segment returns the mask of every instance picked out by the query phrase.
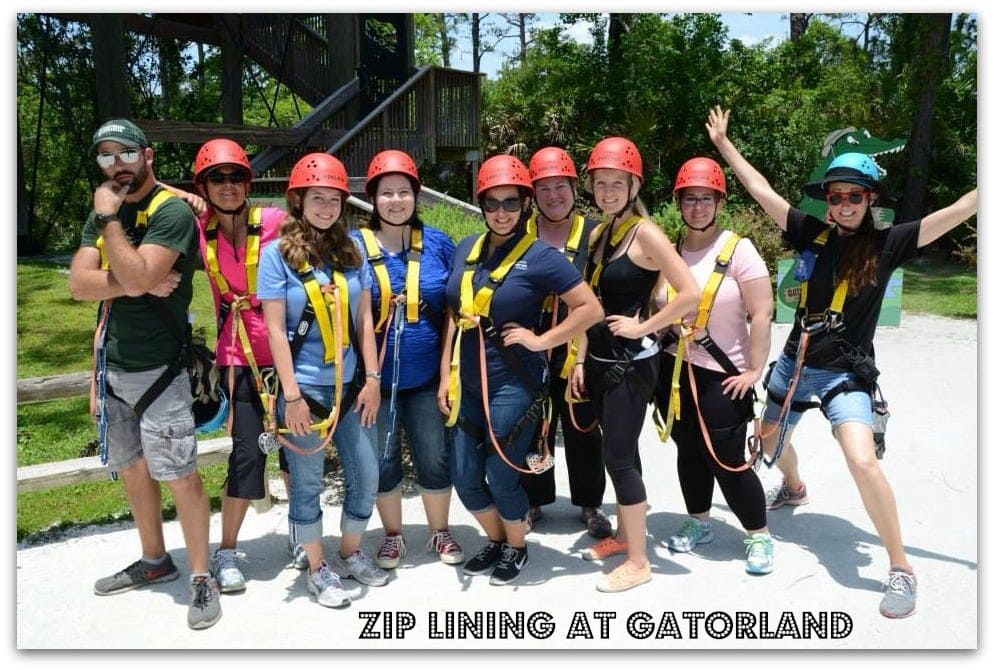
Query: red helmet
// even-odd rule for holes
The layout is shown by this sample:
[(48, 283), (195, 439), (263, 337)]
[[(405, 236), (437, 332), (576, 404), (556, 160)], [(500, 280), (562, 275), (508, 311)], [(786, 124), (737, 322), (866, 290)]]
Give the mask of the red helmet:
[(339, 159), (329, 154), (316, 152), (307, 154), (297, 161), (290, 172), (287, 189), (288, 192), (295, 189), (313, 187), (327, 187), (341, 190), (347, 198), (350, 192), (348, 175), (345, 167)]
[(416, 164), (411, 156), (403, 151), (390, 149), (382, 151), (375, 155), (371, 160), (368, 166), (365, 185), (367, 194), (372, 194), (371, 187), (375, 186), (375, 179), (383, 175), (394, 173), (406, 175), (414, 180), (415, 190), (420, 190), (421, 184)]
[(706, 157), (694, 157), (685, 162), (680, 168), (676, 176), (673, 190), (675, 194), (682, 189), (690, 187), (705, 187), (719, 192), (727, 197), (725, 176), (719, 164), (715, 161)]
[(481, 166), (478, 173), (476, 194), (478, 198), (488, 189), (499, 186), (512, 185), (525, 188), (529, 195), (533, 195), (534, 191), (527, 169), (521, 161), (513, 156), (504, 154), (494, 156), (486, 160)]
[(608, 137), (597, 143), (592, 150), (586, 164), (586, 169), (588, 173), (594, 169), (609, 168), (625, 171), (637, 177), (640, 181), (644, 181), (642, 170), (642, 160), (639, 152), (635, 145), (630, 140), (620, 137)]
[(242, 146), (232, 140), (222, 138), (208, 141), (199, 148), (194, 161), (194, 183), (198, 184), (202, 182), (209, 170), (221, 165), (233, 165), (244, 168), (249, 174), (249, 179), (251, 183), (252, 171), (251, 165)]
[(537, 151), (531, 158), (529, 165), (529, 173), (532, 183), (540, 179), (557, 176), (578, 179), (576, 168), (569, 154), (563, 149), (556, 147), (546, 147)]

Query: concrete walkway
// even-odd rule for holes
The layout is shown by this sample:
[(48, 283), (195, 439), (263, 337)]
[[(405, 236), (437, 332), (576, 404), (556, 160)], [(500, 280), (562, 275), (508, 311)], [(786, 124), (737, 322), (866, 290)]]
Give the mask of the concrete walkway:
[[(303, 574), (287, 566), (285, 503), (261, 515), (250, 510), (242, 532), (243, 570), (249, 582), (245, 593), (222, 596), (223, 619), (205, 632), (186, 627), (187, 559), (177, 521), (166, 523), (166, 543), (184, 575), (180, 580), (111, 597), (93, 596), (93, 580), (126, 566), (140, 551), (131, 523), (74, 530), (55, 542), (17, 548), (16, 646), (20, 649), (549, 649), (581, 651), (589, 649), (671, 650), (676, 649), (975, 649), (978, 645), (978, 541), (977, 322), (905, 314), (901, 328), (879, 328), (876, 340), (883, 389), (892, 409), (883, 466), (896, 494), (907, 551), (920, 580), (917, 614), (903, 620), (888, 620), (876, 612), (888, 563), (826, 422), (817, 412), (807, 416), (794, 434), (811, 500), (810, 505), (771, 512), (768, 523), (775, 536), (776, 570), (759, 578), (744, 573), (744, 533), (716, 490), (714, 512), (716, 541), (690, 554), (672, 554), (658, 543), (677, 529), (684, 517), (675, 471), (675, 448), (660, 444), (649, 421), (643, 429), (641, 447), (650, 505), (648, 523), (653, 582), (623, 594), (598, 594), (593, 584), (622, 559), (596, 563), (580, 560), (579, 551), (590, 543), (568, 498), (565, 467), (557, 468), (558, 498), (529, 537), (529, 563), (516, 585), (496, 587), (429, 558), (424, 551), (427, 531), (419, 496), (404, 497), (408, 555), (387, 587), (368, 589), (344, 611), (320, 608), (306, 590)], [(484, 541), (477, 526), (454, 495), (450, 526), (469, 555)], [(340, 507), (327, 506), (325, 552), (337, 550)], [(374, 513), (365, 551), (374, 553), (382, 532)], [(774, 326), (774, 354), (780, 351), (788, 327)], [(778, 482), (777, 472), (763, 468), (760, 474), (766, 488)], [(220, 537), (220, 514), (212, 515), (211, 539)], [(609, 484), (605, 509), (614, 519), (614, 495)]]

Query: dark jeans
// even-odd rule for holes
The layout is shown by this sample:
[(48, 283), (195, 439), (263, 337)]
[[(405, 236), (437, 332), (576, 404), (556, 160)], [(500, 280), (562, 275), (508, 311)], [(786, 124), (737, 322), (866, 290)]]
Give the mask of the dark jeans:
[[(550, 451), (554, 451), (558, 423), (562, 425), (565, 459), (568, 472), (571, 501), (575, 507), (601, 507), (606, 486), (606, 477), (602, 449), (601, 428), (598, 422), (590, 432), (579, 431), (571, 421), (568, 404), (565, 399), (567, 381), (556, 375), (551, 381), (550, 388), (552, 411), (548, 437)], [(548, 505), (555, 501), (555, 468), (551, 468), (539, 475), (522, 475), (521, 480), (527, 494), (530, 506)], [(585, 428), (597, 421), (594, 404), (589, 401), (573, 404), (573, 412), (579, 425)]]

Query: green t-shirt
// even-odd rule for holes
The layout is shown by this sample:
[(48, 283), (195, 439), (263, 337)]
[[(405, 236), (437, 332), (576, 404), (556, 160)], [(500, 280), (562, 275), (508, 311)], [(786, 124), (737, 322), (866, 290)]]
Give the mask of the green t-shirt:
[[(145, 371), (170, 363), (178, 357), (180, 344), (178, 335), (163, 319), (162, 315), (149, 301), (159, 299), (148, 295), (137, 298), (123, 296), (114, 299), (107, 327), (106, 343), (107, 363), (109, 367), (129, 372)], [(136, 224), (137, 212), (147, 210), (152, 197), (162, 188), (157, 187), (138, 203), (123, 203), (118, 213), (127, 235), (133, 244), (156, 244), (179, 251), (179, 257), (172, 268), (182, 275), (179, 285), (167, 298), (161, 300), (176, 315), (176, 323), (185, 325), (193, 291), (192, 280), (197, 258), (197, 242), (195, 218), (189, 206), (179, 198), (173, 197), (163, 202), (149, 218), (147, 228), (138, 228)], [(98, 235), (94, 226), (94, 216), (92, 211), (83, 228), (81, 247), (96, 247)]]

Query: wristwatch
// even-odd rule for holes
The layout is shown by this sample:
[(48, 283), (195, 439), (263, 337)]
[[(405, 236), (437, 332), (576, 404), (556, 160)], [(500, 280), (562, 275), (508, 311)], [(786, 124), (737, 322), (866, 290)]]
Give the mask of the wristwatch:
[(364, 375), (368, 378), (379, 380), (383, 377), (379, 371), (367, 371)]
[(119, 217), (117, 213), (110, 214), (95, 214), (95, 227), (98, 231), (102, 230), (109, 223), (113, 221), (120, 221)]

